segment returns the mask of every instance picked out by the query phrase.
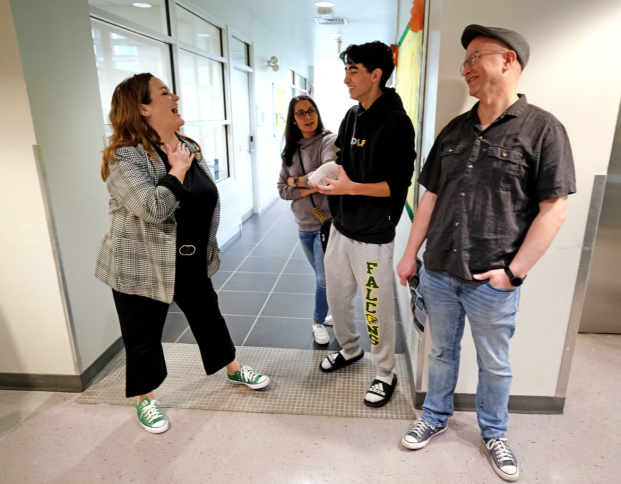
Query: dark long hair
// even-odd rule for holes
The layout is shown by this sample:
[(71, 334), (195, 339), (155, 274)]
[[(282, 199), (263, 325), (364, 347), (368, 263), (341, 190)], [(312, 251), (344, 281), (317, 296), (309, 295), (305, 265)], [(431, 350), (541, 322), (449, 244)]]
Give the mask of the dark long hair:
[(318, 117), (318, 125), (315, 134), (323, 132), (324, 128), (320, 113), (316, 103), (312, 98), (307, 95), (301, 95), (293, 98), (290, 102), (287, 115), (285, 133), (284, 137), (285, 141), (285, 146), (281, 154), (283, 164), (289, 168), (293, 162), (293, 156), (296, 152), (299, 141), (303, 136), (301, 131), (298, 126), (294, 122), (295, 118), (294, 111), (295, 105), (301, 101), (309, 101), (316, 110)]
[[(158, 146), (162, 145), (159, 134), (147, 124), (140, 112), (140, 104), (151, 104), (149, 83), (153, 75), (149, 73), (141, 73), (126, 79), (117, 85), (113, 94), (109, 116), (113, 132), (109, 139), (109, 144), (104, 150), (101, 171), (103, 181), (107, 180), (109, 173), (109, 165), (117, 160), (115, 154), (117, 148), (135, 146), (142, 142), (145, 149), (153, 158), (158, 159), (153, 152), (153, 145)], [(191, 141), (197, 146), (196, 156), (197, 160), (200, 155), (200, 146), (190, 138), (177, 132), (178, 137)]]

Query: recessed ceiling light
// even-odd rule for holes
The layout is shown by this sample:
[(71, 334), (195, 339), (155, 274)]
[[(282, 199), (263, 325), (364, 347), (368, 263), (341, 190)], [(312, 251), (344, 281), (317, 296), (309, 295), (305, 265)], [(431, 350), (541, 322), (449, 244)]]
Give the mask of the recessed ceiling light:
[(139, 8), (151, 8), (152, 6), (151, 4), (145, 3), (133, 3), (132, 5)]
[(340, 34), (335, 33), (331, 34), (327, 34), (331, 37), (339, 37), (343, 36)]
[(316, 3), (315, 1), (315, 6), (320, 7), (331, 7), (335, 4), (333, 2), (325, 1), (317, 1)]
[(202, 37), (210, 37), (210, 34), (197, 34), (197, 36)]

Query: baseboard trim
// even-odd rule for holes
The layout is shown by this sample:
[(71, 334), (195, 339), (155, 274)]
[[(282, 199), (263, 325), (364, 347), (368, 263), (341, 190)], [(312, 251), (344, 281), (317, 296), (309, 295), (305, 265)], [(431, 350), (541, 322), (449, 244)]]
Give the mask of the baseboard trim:
[(247, 220), (254, 215), (254, 210), (255, 209), (251, 208), (246, 213), (242, 214), (241, 220), (242, 218), (242, 224)]
[[(508, 409), (509, 413), (524, 414), (562, 414), (564, 409), (565, 397), (558, 397), (515, 395), (509, 397)], [(476, 400), (476, 394), (466, 394), (456, 393), (454, 396), (454, 407), (455, 411), (476, 411), (475, 398)], [(415, 392), (414, 400), (416, 409), (421, 409), (425, 399), (426, 392)]]
[(86, 390), (94, 381), (97, 377), (124, 349), (124, 344), (122, 338), (120, 337), (101, 355), (80, 375), (80, 379), (82, 386), (82, 391)]
[(223, 252), (227, 250), (232, 244), (241, 238), (241, 230), (239, 227), (227, 240), (226, 242), (219, 246), (220, 251)]
[(29, 374), (23, 373), (0, 373), (0, 390), (6, 390), (42, 391), (80, 393), (87, 389), (108, 364), (112, 362), (124, 348), (122, 339), (119, 338), (80, 375)]
[(264, 204), (265, 205), (260, 206), (258, 213), (260, 215), (272, 205), (280, 198), (278, 194), (279, 193), (275, 193), (273, 197)]

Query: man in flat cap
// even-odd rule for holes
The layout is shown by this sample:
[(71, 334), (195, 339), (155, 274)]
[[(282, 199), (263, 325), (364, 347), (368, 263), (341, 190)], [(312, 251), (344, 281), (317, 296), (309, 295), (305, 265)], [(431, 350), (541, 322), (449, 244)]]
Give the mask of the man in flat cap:
[(425, 238), (427, 242), (420, 282), (428, 314), (432, 345), (429, 361), (428, 389), (421, 417), (401, 442), (408, 449), (421, 449), (433, 437), (445, 431), (453, 410), (453, 395), (458, 376), (461, 341), (467, 316), (471, 327), (479, 369), (476, 410), (482, 438), (490, 454), (493, 468), (504, 480), (515, 481), (519, 474), (517, 460), (507, 443), (508, 404), (512, 375), (509, 363), (509, 341), (515, 331), (515, 315), (519, 308), (520, 288), (530, 270), (547, 250), (565, 220), (568, 195), (576, 192), (574, 166), (569, 140), (564, 127), (553, 115), (527, 102), (526, 95), (516, 93), (518, 80), (529, 60), (529, 45), (520, 34), (506, 29), (470, 25), (463, 31), (462, 44), (466, 51), (465, 60), (460, 69), (471, 95), (479, 100), (471, 110), (455, 118), (441, 131), (430, 152), (418, 182), (426, 188), (415, 215), (407, 248), (396, 270), (403, 285), (416, 274), (416, 256)]

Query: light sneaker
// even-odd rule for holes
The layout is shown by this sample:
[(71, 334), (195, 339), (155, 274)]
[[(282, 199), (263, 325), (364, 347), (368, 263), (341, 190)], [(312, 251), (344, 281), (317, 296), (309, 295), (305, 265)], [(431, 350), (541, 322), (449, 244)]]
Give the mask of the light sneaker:
[(323, 323), (322, 324), (326, 326), (333, 326), (333, 319), (332, 315), (328, 315), (325, 319)]
[(168, 421), (159, 406), (159, 402), (156, 400), (152, 400), (146, 397), (140, 403), (136, 405), (137, 414), (140, 422), (146, 431), (157, 434), (165, 432), (169, 427)]
[(251, 367), (242, 365), (241, 365), (241, 370), (232, 375), (227, 373), (229, 383), (236, 384), (242, 384), (248, 386), (249, 388), (257, 390), (263, 388), (269, 384), (270, 380), (268, 376), (259, 374), (253, 371)]
[(313, 324), (313, 331), (314, 339), (317, 344), (324, 345), (330, 343), (330, 338), (328, 332), (323, 324)]
[(492, 466), (495, 472), (503, 479), (509, 481), (514, 481), (518, 479), (519, 475), (519, 470), (516, 457), (515, 456), (508, 445), (506, 438), (501, 438), (499, 439), (483, 439), (483, 441), (488, 450), (492, 460)]
[(429, 443), (430, 439), (446, 431), (447, 427), (435, 427), (420, 418), (419, 418), (411, 430), (402, 438), (402, 445), (409, 449), (416, 450), (425, 446)]

